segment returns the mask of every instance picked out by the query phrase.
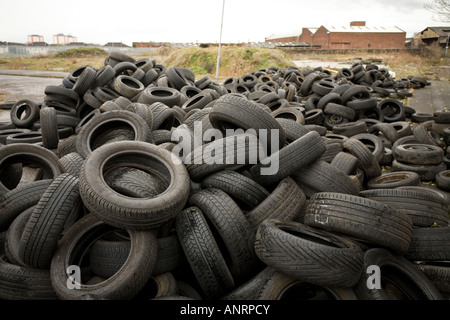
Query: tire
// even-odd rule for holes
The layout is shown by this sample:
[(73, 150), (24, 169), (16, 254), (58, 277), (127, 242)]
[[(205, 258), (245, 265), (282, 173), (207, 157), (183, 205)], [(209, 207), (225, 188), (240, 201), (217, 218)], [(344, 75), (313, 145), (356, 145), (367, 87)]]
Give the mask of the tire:
[(280, 118), (284, 119), (288, 119), (302, 125), (305, 125), (305, 119), (303, 113), (296, 109), (291, 107), (283, 107), (285, 108), (280, 108), (275, 111), (274, 111), (270, 114), (276, 119), (280, 119)]
[(377, 177), (381, 175), (381, 168), (375, 156), (365, 144), (359, 140), (354, 138), (349, 138), (343, 142), (343, 151), (348, 152), (358, 158), (364, 171), (366, 180), (369, 180), (373, 178)]
[(396, 255), (382, 248), (374, 248), (367, 251), (364, 256), (364, 262), (363, 269), (366, 270), (371, 266), (376, 266), (380, 267), (382, 288), (378, 290), (369, 290), (367, 286), (370, 274), (365, 272), (358, 283), (354, 288), (354, 292), (359, 300), (443, 300), (442, 296), (432, 282), (413, 264), (402, 256)]
[(377, 161), (380, 162), (384, 155), (385, 151), (385, 147), (382, 139), (377, 136), (372, 134), (366, 133), (362, 133), (353, 136), (350, 138), (356, 139), (360, 141), (365, 145), (367, 146), (374, 156)]
[(417, 186), (421, 184), (420, 176), (414, 172), (408, 172), (394, 172), (386, 173), (378, 177), (372, 179), (367, 182), (367, 189), (394, 189), (398, 187), (405, 186)]
[(86, 66), (78, 78), (77, 78), (75, 83), (72, 89), (73, 90), (78, 93), (79, 96), (81, 97), (92, 87), (96, 80), (97, 72), (93, 67), (87, 66)]
[(99, 136), (112, 130), (123, 129), (134, 133), (134, 141), (146, 142), (149, 137), (150, 131), (146, 122), (142, 117), (132, 112), (124, 110), (118, 110), (116, 111), (109, 111), (93, 117), (89, 122), (84, 125), (77, 136), (76, 148), (78, 153), (85, 159), (94, 149), (95, 151), (94, 145)]
[(12, 222), (8, 228), (6, 235), (4, 246), (4, 252), (9, 262), (16, 265), (21, 266), (26, 266), (19, 254), (19, 250), (20, 240), (26, 224), (34, 210), (35, 206), (32, 206), (25, 210), (16, 217)]
[(317, 104), (317, 109), (319, 109), (324, 110), (329, 103), (333, 103), (338, 105), (342, 105), (344, 103), (340, 94), (335, 92), (331, 92), (325, 95), (321, 98), (320, 99)]
[(343, 152), (338, 152), (333, 158), (330, 164), (344, 172), (345, 174), (350, 175), (355, 172), (355, 170), (359, 162), (358, 158), (357, 158), (349, 153)]
[(444, 154), (444, 150), (439, 147), (434, 145), (416, 144), (403, 144), (393, 148), (393, 153), (394, 159), (400, 162), (409, 164), (428, 165), (437, 165), (443, 162)]
[[(255, 181), (263, 186), (267, 186), (279, 183), (283, 179), (291, 175), (298, 170), (310, 164), (320, 158), (325, 153), (326, 148), (322, 138), (317, 132), (309, 132), (307, 134), (264, 159), (264, 163), (260, 163), (251, 167), (249, 171)], [(272, 170), (275, 164), (276, 169)]]
[(264, 201), (252, 210), (246, 213), (246, 216), (249, 222), (254, 236), (256, 233), (257, 229), (262, 222), (267, 219), (276, 219), (286, 221), (292, 221), (298, 219), (306, 205), (306, 196), (302, 189), (299, 187), (291, 177), (284, 178)]
[(138, 102), (150, 105), (154, 103), (159, 102), (164, 104), (169, 107), (180, 104), (181, 95), (179, 91), (173, 88), (163, 87), (150, 87), (143, 90), (137, 101)]
[[(174, 162), (170, 152), (152, 144), (136, 141), (123, 141), (105, 145), (97, 149), (85, 160), (80, 173), (80, 194), (86, 207), (101, 220), (111, 225), (121, 228), (143, 230), (157, 228), (177, 215), (187, 202), (189, 194), (190, 185), (189, 176), (184, 164)], [(164, 181), (168, 186), (164, 193), (152, 198), (131, 198), (116, 192), (107, 185), (103, 178), (104, 174), (110, 170), (114, 170), (121, 166), (132, 166), (156, 176)], [(127, 158), (134, 159), (130, 162)]]
[(440, 171), (436, 176), (435, 181), (438, 188), (445, 191), (450, 192), (450, 170), (443, 170), (445, 171)]
[(130, 76), (124, 75), (120, 75), (115, 78), (114, 83), (114, 90), (115, 90), (120, 94), (125, 97), (131, 99), (136, 96), (140, 93), (145, 89), (144, 85), (138, 80)]
[(344, 105), (347, 105), (348, 102), (353, 100), (360, 99), (366, 99), (370, 98), (370, 93), (366, 87), (365, 86), (357, 85), (345, 91), (342, 95), (342, 97)]
[(377, 201), (357, 196), (335, 193), (317, 193), (310, 200), (305, 214), (304, 223), (309, 226), (325, 230), (329, 232), (338, 233), (361, 241), (391, 249), (400, 254), (404, 254), (410, 246), (413, 223), (407, 214), (398, 211), (393, 207)]
[(435, 263), (431, 262), (425, 263), (427, 262), (422, 262), (417, 265), (418, 269), (424, 273), (426, 277), (430, 279), (439, 291), (447, 296), (450, 292), (450, 266), (448, 262), (439, 262)]
[(153, 130), (153, 124), (154, 118), (153, 113), (150, 107), (150, 106), (144, 104), (138, 103), (131, 103), (123, 110), (129, 111), (135, 113), (139, 115), (144, 119), (148, 126), (150, 132)]
[(271, 131), (278, 132), (279, 146), (284, 146), (286, 139), (286, 137), (282, 127), (271, 115), (264, 111), (257, 105), (243, 98), (232, 94), (228, 94), (218, 99), (214, 105), (210, 114), (209, 113), (209, 118), (213, 127), (218, 129), (225, 134), (227, 129), (244, 129), (242, 130), (254, 129), (261, 140), (262, 137), (260, 136), (261, 130), (267, 130), (267, 149), (272, 152), (265, 152), (268, 154), (278, 151), (271, 148), (270, 140), (268, 136)]
[(338, 125), (333, 126), (332, 131), (334, 134), (343, 135), (348, 137), (352, 137), (356, 135), (363, 134), (367, 133), (368, 129), (366, 123), (362, 121), (358, 121), (354, 122), (351, 122), (345, 123)]
[(208, 222), (211, 230), (217, 242), (224, 244), (228, 259), (226, 259), (228, 267), (234, 279), (242, 279), (249, 275), (255, 267), (257, 261), (254, 249), (253, 237), (251, 231), (250, 225), (244, 214), (230, 196), (220, 189), (209, 188), (199, 191), (190, 197), (189, 201), (189, 205), (199, 208)]
[(78, 178), (67, 173), (63, 173), (52, 182), (40, 199), (26, 224), (21, 237), (18, 254), (23, 262), (29, 266), (40, 269), (46, 269), (50, 267), (51, 260), (55, 251), (62, 234), (65, 228), (70, 227), (70, 224), (77, 220), (81, 212), (81, 200), (79, 194)]
[(411, 244), (408, 251), (405, 255), (405, 258), (411, 261), (437, 262), (442, 261), (450, 261), (450, 228), (448, 227), (428, 228), (417, 228), (413, 231)]
[(443, 162), (437, 165), (420, 165), (403, 163), (393, 159), (392, 166), (392, 171), (396, 172), (401, 171), (409, 171), (416, 172), (420, 177), (423, 182), (435, 181), (436, 175), (440, 172), (446, 170), (447, 168), (446, 164)]
[(439, 110), (434, 112), (433, 115), (433, 119), (436, 123), (445, 124), (450, 124), (450, 109), (448, 108), (444, 108), (446, 109)]
[(188, 112), (193, 109), (202, 109), (210, 103), (210, 102), (213, 101), (212, 95), (206, 92), (201, 92), (188, 99), (181, 107), (184, 111)]
[(333, 103), (328, 103), (324, 109), (324, 113), (330, 115), (334, 115), (342, 117), (347, 119), (351, 121), (355, 118), (356, 114), (354, 110), (344, 105), (341, 105)]
[(27, 143), (31, 144), (38, 143), (42, 142), (42, 135), (40, 132), (32, 131), (33, 132), (18, 133), (10, 135), (6, 138), (6, 145), (8, 145), (18, 143)]
[(40, 118), (42, 138), (42, 143), (45, 148), (50, 149), (57, 149), (59, 141), (58, 127), (56, 110), (52, 107), (45, 107), (40, 109)]
[(282, 127), (286, 135), (286, 144), (287, 144), (291, 143), (305, 135), (311, 131), (301, 124), (291, 120), (282, 118), (278, 118), (276, 119)]
[(419, 143), (426, 144), (434, 145), (443, 148), (445, 148), (445, 142), (441, 141), (442, 135), (439, 134), (439, 133), (432, 129), (432, 127), (433, 121), (428, 121), (416, 126), (413, 130), (413, 134), (415, 138)]
[(195, 148), (187, 154), (184, 162), (189, 173), (191, 180), (195, 182), (199, 182), (207, 176), (216, 172), (226, 169), (241, 167), (251, 164), (256, 165), (259, 161), (262, 148), (256, 136), (240, 134), (239, 135), (227, 137), (207, 143)]
[(58, 298), (52, 286), (50, 274), (49, 270), (41, 270), (33, 268), (15, 265), (8, 261), (5, 255), (1, 255), (0, 258), (0, 280), (2, 284), (0, 288), (0, 298), (6, 300), (57, 300)]
[(379, 102), (377, 107), (381, 110), (384, 115), (384, 121), (390, 123), (399, 121), (403, 121), (405, 117), (405, 114), (403, 109), (403, 105), (399, 100), (393, 99), (385, 99)]
[(229, 170), (223, 170), (206, 177), (201, 183), (202, 188), (216, 188), (225, 192), (229, 195), (242, 207), (252, 209), (262, 203), (270, 194), (265, 188), (253, 180), (237, 172)]
[(175, 113), (173, 109), (162, 103), (152, 103), (149, 107), (153, 115), (153, 125), (152, 130), (171, 130), (174, 124), (175, 120)]
[(123, 167), (107, 173), (104, 177), (106, 184), (115, 191), (124, 195), (135, 198), (148, 198), (155, 197), (159, 194), (163, 193), (169, 185), (164, 181), (153, 175), (139, 169), (128, 167)]
[(210, 298), (218, 298), (230, 290), (234, 287), (234, 280), (228, 268), (223, 255), (211, 231), (203, 214), (198, 207), (190, 207), (180, 212), (176, 218), (176, 232), (180, 242), (181, 246), (189, 264), (204, 294)]
[[(313, 193), (320, 192), (335, 192), (358, 195), (359, 191), (358, 187), (345, 172), (330, 164), (324, 161), (319, 160), (293, 174), (292, 177), (295, 181), (305, 192), (308, 197), (312, 196)], [(310, 189), (310, 193), (306, 191)]]
[[(129, 239), (123, 239), (119, 241), (118, 239), (98, 239), (93, 245), (89, 254), (90, 258), (90, 266), (94, 274), (103, 278), (109, 278), (119, 271), (126, 261), (130, 253), (131, 245)], [(157, 276), (171, 271), (178, 267), (181, 261), (182, 250), (176, 235), (169, 235), (171, 236), (157, 238), (157, 256), (155, 265), (151, 276)]]
[(39, 107), (36, 103), (32, 101), (27, 99), (23, 99), (16, 102), (12, 107), (10, 113), (11, 122), (18, 128), (29, 128), (33, 123), (39, 119)]
[(306, 226), (299, 223), (269, 219), (262, 222), (258, 229), (255, 244), (255, 251), (259, 258), (267, 265), (296, 279), (324, 286), (350, 288), (357, 283), (361, 275), (363, 259), (363, 252), (356, 243), (331, 233)]
[(368, 133), (373, 134), (380, 137), (380, 133), (387, 139), (392, 143), (395, 143), (400, 137), (399, 133), (397, 131), (392, 124), (388, 123), (378, 123), (368, 128)]
[[(84, 283), (79, 283), (79, 288), (75, 290), (68, 286), (69, 280), (67, 272), (67, 268), (71, 265), (81, 264), (83, 256), (93, 242), (108, 233), (115, 230), (91, 214), (88, 214), (71, 226), (67, 232), (62, 238), (51, 262), (50, 271), (52, 284), (55, 291), (59, 298), (65, 300), (79, 300), (84, 299), (88, 296), (92, 296), (100, 299), (119, 300), (131, 299), (137, 295), (147, 282), (151, 275), (156, 262), (157, 246), (156, 234), (152, 231), (147, 231), (127, 230), (131, 243), (131, 248), (129, 256), (125, 263), (114, 276), (99, 283), (87, 285)], [(147, 254), (140, 254), (145, 251)]]
[[(10, 165), (7, 163), (22, 163), (22, 166), (33, 165), (42, 169), (45, 174), (43, 175), (52, 179), (57, 177), (61, 173), (58, 167), (58, 157), (51, 151), (37, 145), (22, 143), (8, 145), (0, 147), (0, 175), (4, 176), (4, 170), (10, 170)], [(2, 181), (0, 181), (0, 194), (10, 191)]]
[(431, 227), (435, 222), (439, 225), (448, 225), (448, 203), (439, 196), (426, 190), (410, 190), (397, 187), (396, 189), (376, 189), (361, 191), (360, 196), (384, 203), (408, 214), (412, 221), (414, 226), (419, 227)]

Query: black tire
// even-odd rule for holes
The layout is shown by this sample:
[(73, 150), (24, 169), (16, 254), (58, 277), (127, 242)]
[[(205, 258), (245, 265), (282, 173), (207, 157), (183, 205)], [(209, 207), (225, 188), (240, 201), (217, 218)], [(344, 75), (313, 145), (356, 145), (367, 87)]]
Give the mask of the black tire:
[(366, 99), (370, 98), (370, 93), (366, 87), (364, 86), (358, 85), (353, 87), (352, 87), (345, 91), (342, 95), (342, 97), (344, 105), (347, 105), (348, 102), (353, 100), (362, 99)]
[(333, 158), (330, 164), (339, 169), (343, 171), (345, 174), (350, 175), (354, 173), (357, 166), (359, 162), (358, 158), (357, 158), (349, 153), (343, 152), (338, 152)]
[(152, 103), (149, 107), (153, 115), (153, 125), (152, 130), (171, 130), (175, 122), (175, 111), (168, 106), (162, 103)]
[[(279, 146), (284, 146), (286, 139), (286, 137), (282, 127), (271, 115), (260, 108), (260, 107), (244, 98), (231, 94), (223, 96), (216, 101), (209, 116), (212, 126), (220, 130), (225, 134), (227, 129), (241, 129), (245, 130), (252, 129), (256, 131), (258, 137), (263, 138), (259, 135), (261, 130), (267, 130), (267, 135), (273, 130), (278, 133), (279, 141)], [(267, 146), (267, 154), (278, 151), (279, 150), (272, 150), (270, 141), (267, 136), (267, 144), (263, 143), (264, 146)]]
[(395, 143), (400, 137), (399, 133), (397, 131), (392, 124), (388, 123), (377, 123), (372, 126), (368, 129), (368, 133), (380, 136), (380, 134), (390, 141), (391, 143)]
[(49, 270), (41, 270), (33, 268), (15, 265), (8, 261), (5, 255), (1, 255), (0, 258), (0, 280), (2, 284), (0, 287), (0, 298), (6, 300), (57, 300), (58, 298), (52, 286), (50, 274)]
[(150, 106), (144, 104), (138, 103), (132, 103), (123, 109), (129, 111), (130, 111), (139, 115), (145, 120), (148, 126), (150, 132), (153, 130), (153, 122), (154, 118), (153, 113), (150, 107)]
[(227, 137), (207, 143), (193, 149), (186, 157), (184, 162), (191, 178), (195, 182), (201, 182), (202, 179), (211, 174), (226, 169), (241, 167), (251, 164), (256, 165), (259, 161), (262, 148), (256, 136), (243, 134)]
[(45, 107), (40, 109), (40, 118), (42, 138), (42, 143), (45, 148), (50, 149), (57, 149), (59, 141), (58, 127), (56, 110), (52, 107)]
[[(80, 288), (74, 289), (68, 285), (69, 280), (67, 268), (72, 265), (83, 266), (83, 257), (92, 244), (98, 239), (115, 230), (91, 214), (88, 214), (73, 224), (62, 238), (51, 262), (50, 270), (52, 286), (60, 299), (69, 300), (79, 300), (84, 299), (88, 296), (93, 296), (100, 299), (117, 300), (131, 299), (137, 295), (147, 282), (151, 275), (156, 262), (157, 246), (156, 234), (152, 231), (145, 231), (127, 230), (131, 243), (131, 248), (129, 256), (122, 268), (112, 277), (97, 284), (92, 284), (88, 285), (83, 282), (78, 284)], [(147, 254), (140, 254), (143, 252)]]
[(202, 180), (201, 184), (203, 188), (216, 188), (225, 192), (233, 198), (238, 204), (242, 203), (241, 208), (243, 206), (247, 208), (253, 209), (265, 200), (270, 194), (265, 188), (253, 180), (237, 172), (229, 170), (224, 170), (215, 173)]
[(350, 122), (337, 125), (333, 126), (332, 131), (334, 134), (343, 135), (348, 137), (352, 137), (356, 135), (363, 134), (367, 133), (368, 129), (366, 123), (362, 121), (356, 121), (354, 122)]
[(311, 131), (301, 124), (291, 120), (282, 118), (275, 119), (279, 122), (283, 129), (286, 135), (286, 144), (287, 144), (291, 143), (305, 135)]
[(436, 287), (443, 295), (448, 297), (450, 293), (450, 266), (448, 262), (439, 262), (435, 263), (431, 262), (425, 263), (427, 262), (422, 262), (417, 265), (418, 269), (422, 271), (428, 279), (429, 278), (433, 283)]
[[(0, 176), (4, 176), (4, 170), (11, 170), (10, 163), (20, 163), (24, 166), (31, 165), (37, 166), (43, 170), (45, 176), (54, 179), (61, 173), (58, 166), (58, 157), (51, 151), (38, 145), (22, 143), (8, 145), (0, 147)], [(0, 194), (11, 190), (0, 180)]]
[(84, 125), (77, 136), (76, 148), (78, 153), (85, 159), (94, 149), (95, 151), (94, 145), (102, 134), (110, 132), (111, 130), (124, 129), (132, 133), (133, 131), (134, 141), (139, 141), (146, 142), (149, 136), (150, 131), (146, 122), (142, 117), (132, 112), (124, 110), (117, 110), (113, 111), (109, 111), (93, 117), (89, 122)]
[(343, 142), (343, 152), (349, 152), (353, 155), (358, 158), (360, 162), (365, 175), (366, 181), (376, 177), (381, 175), (381, 167), (375, 156), (365, 144), (359, 140), (354, 138), (349, 138)]
[(441, 226), (444, 225), (448, 225), (448, 205), (447, 200), (425, 189), (420, 190), (412, 189), (409, 190), (404, 187), (398, 187), (395, 189), (379, 189), (365, 190), (360, 193), (361, 196), (370, 199), (384, 203), (408, 214), (412, 220), (414, 226), (419, 227), (430, 227), (435, 223)]
[(408, 251), (405, 255), (405, 258), (411, 261), (437, 262), (442, 261), (450, 261), (450, 229), (447, 225), (446, 227), (430, 228), (417, 228), (413, 231), (411, 244)]
[(93, 67), (87, 66), (86, 66), (78, 78), (77, 78), (75, 83), (72, 89), (73, 90), (78, 93), (78, 94), (81, 98), (93, 85), (96, 80), (97, 72)]
[(271, 113), (272, 117), (273, 117), (278, 120), (279, 119), (288, 119), (295, 122), (300, 124), (303, 125), (305, 124), (305, 119), (303, 113), (297, 109), (290, 107), (284, 107), (276, 110)]
[[(148, 143), (136, 141), (123, 141), (105, 145), (97, 149), (85, 160), (80, 173), (80, 194), (86, 207), (94, 214), (107, 223), (120, 228), (137, 229), (151, 229), (156, 228), (176, 216), (186, 203), (189, 195), (190, 183), (188, 173), (184, 164), (173, 161), (172, 153), (157, 146)], [(109, 171), (121, 166), (131, 166), (157, 176), (165, 182), (168, 186), (164, 193), (152, 198), (131, 198), (116, 192), (107, 185), (102, 176)]]
[(310, 283), (333, 287), (352, 287), (357, 283), (361, 275), (363, 259), (363, 252), (357, 244), (345, 238), (295, 222), (267, 219), (260, 224), (256, 237), (255, 246), (256, 255), (267, 265), (290, 276)]
[(140, 93), (145, 89), (144, 85), (138, 80), (130, 76), (124, 75), (120, 75), (115, 78), (114, 83), (114, 90), (115, 90), (121, 95), (127, 98), (131, 99), (136, 96)]
[(30, 144), (38, 143), (42, 142), (42, 135), (41, 133), (36, 131), (31, 131), (33, 132), (18, 133), (10, 135), (6, 138), (6, 144), (8, 145), (18, 143), (32, 143)]
[(407, 214), (398, 211), (393, 207), (377, 201), (357, 196), (334, 193), (317, 193), (310, 200), (305, 214), (304, 223), (310, 226), (325, 230), (329, 232), (334, 232), (354, 238), (361, 241), (391, 249), (400, 254), (404, 254), (410, 246), (413, 223)]
[(63, 156), (58, 160), (59, 166), (60, 169), (62, 173), (69, 173), (78, 178), (81, 167), (84, 162), (84, 158), (76, 152), (72, 152), (68, 154)]
[(6, 235), (4, 246), (4, 252), (9, 262), (16, 265), (21, 266), (26, 266), (19, 254), (19, 250), (20, 240), (25, 227), (27, 222), (34, 210), (35, 206), (32, 206), (25, 210), (16, 217), (12, 222), (8, 228)]
[(29, 128), (33, 123), (39, 119), (39, 105), (32, 101), (27, 99), (23, 99), (16, 102), (12, 107), (10, 113), (11, 122), (18, 128)]
[[(310, 132), (292, 143), (280, 149), (279, 151), (264, 159), (264, 163), (260, 163), (251, 167), (249, 171), (256, 182), (264, 186), (272, 185), (291, 175), (298, 170), (310, 164), (320, 158), (325, 153), (326, 148), (322, 138), (317, 132)], [(273, 170), (272, 166), (276, 166), (276, 170)], [(267, 160), (269, 164), (265, 164)]]
[(189, 198), (190, 205), (199, 208), (208, 222), (215, 239), (219, 243), (223, 243), (225, 247), (220, 249), (227, 251), (224, 255), (226, 261), (229, 269), (234, 279), (240, 279), (244, 278), (252, 272), (255, 267), (257, 261), (254, 249), (254, 245), (252, 233), (249, 222), (242, 211), (229, 195), (220, 189), (208, 188), (197, 192)]
[(180, 242), (181, 246), (189, 264), (204, 294), (210, 298), (218, 298), (230, 290), (234, 287), (234, 280), (228, 268), (222, 253), (200, 209), (195, 207), (190, 207), (180, 212), (176, 218), (176, 232)]
[(378, 162), (380, 162), (385, 152), (385, 147), (382, 139), (379, 137), (375, 135), (367, 133), (363, 133), (352, 136), (351, 137), (358, 140), (365, 144), (373, 154), (375, 158)]
[(386, 173), (372, 179), (367, 182), (367, 189), (392, 189), (403, 186), (417, 186), (421, 184), (420, 176), (414, 172), (408, 172), (392, 172)]
[(129, 167), (123, 167), (107, 173), (104, 177), (106, 184), (115, 191), (121, 194), (136, 198), (150, 198), (162, 193), (167, 189), (168, 185), (167, 183), (158, 177), (138, 169)]
[(439, 164), (435, 165), (420, 165), (403, 163), (398, 161), (394, 159), (392, 162), (392, 171), (398, 172), (399, 171), (409, 171), (416, 172), (420, 177), (423, 182), (435, 181), (436, 175), (440, 172), (446, 170), (447, 168), (446, 164), (443, 162)]
[(40, 199), (27, 222), (22, 234), (18, 253), (22, 261), (27, 265), (35, 268), (46, 269), (50, 267), (51, 260), (55, 251), (64, 229), (70, 227), (70, 224), (77, 220), (81, 212), (81, 199), (79, 195), (79, 191), (78, 178), (67, 173), (63, 173), (52, 182)]
[(191, 97), (181, 106), (180, 106), (184, 111), (188, 112), (193, 109), (202, 109), (208, 105), (213, 99), (211, 95), (207, 92), (201, 92)]
[(450, 170), (443, 170), (445, 171), (440, 171), (436, 176), (435, 181), (438, 188), (445, 191), (450, 192)]
[(394, 99), (385, 99), (381, 101), (378, 104), (377, 108), (381, 110), (384, 115), (384, 121), (390, 123), (399, 121), (403, 121), (405, 117), (405, 115), (401, 101)]
[(328, 115), (334, 115), (342, 117), (347, 119), (351, 121), (355, 118), (356, 114), (354, 110), (344, 105), (342, 105), (334, 103), (329, 103), (325, 106), (324, 111), (324, 113)]
[(137, 102), (151, 105), (152, 104), (158, 102), (162, 103), (170, 107), (180, 104), (181, 95), (179, 91), (173, 88), (163, 87), (150, 87), (143, 90), (139, 97)]
[(448, 108), (444, 108), (446, 109), (439, 110), (434, 112), (433, 115), (433, 120), (437, 123), (446, 124), (450, 124), (450, 109)]
[(444, 155), (444, 151), (442, 148), (435, 145), (415, 144), (403, 144), (393, 148), (393, 153), (394, 159), (400, 162), (409, 164), (428, 165), (437, 165), (443, 162)]
[(371, 275), (368, 273), (363, 273), (361, 278), (357, 285), (354, 287), (354, 291), (359, 300), (443, 300), (442, 296), (432, 282), (413, 264), (402, 256), (396, 255), (382, 248), (375, 248), (367, 251), (364, 256), (364, 262), (363, 269), (366, 270), (371, 266), (376, 266), (380, 267), (382, 289), (374, 290), (376, 289), (369, 290), (367, 285)]
[(270, 218), (286, 221), (292, 221), (300, 218), (302, 212), (306, 205), (306, 196), (302, 189), (299, 187), (291, 177), (284, 178), (264, 201), (252, 210), (246, 213), (246, 215), (255, 236), (258, 227), (263, 221)]
[(335, 192), (358, 195), (359, 191), (358, 187), (346, 173), (338, 168), (324, 161), (319, 160), (293, 174), (292, 177), (295, 181), (305, 192), (308, 197), (312, 196), (313, 193), (320, 192)]
[(443, 148), (447, 147), (446, 146), (445, 142), (440, 139), (444, 136), (440, 134), (437, 131), (433, 130), (432, 125), (434, 121), (428, 121), (423, 123), (422, 123), (414, 128), (413, 130), (413, 134), (416, 140), (420, 143), (434, 145)]

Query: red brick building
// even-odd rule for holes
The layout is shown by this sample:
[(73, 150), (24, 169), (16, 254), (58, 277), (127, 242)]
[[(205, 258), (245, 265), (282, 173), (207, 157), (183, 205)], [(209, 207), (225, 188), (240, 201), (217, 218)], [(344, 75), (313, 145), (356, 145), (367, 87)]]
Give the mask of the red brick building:
[(305, 42), (313, 46), (325, 49), (400, 49), (405, 48), (406, 32), (397, 27), (368, 27), (364, 21), (350, 22), (350, 26), (322, 26), (319, 28), (303, 28), (302, 33), (296, 36), (292, 34), (288, 37), (281, 38), (274, 35), (267, 39), (266, 42)]

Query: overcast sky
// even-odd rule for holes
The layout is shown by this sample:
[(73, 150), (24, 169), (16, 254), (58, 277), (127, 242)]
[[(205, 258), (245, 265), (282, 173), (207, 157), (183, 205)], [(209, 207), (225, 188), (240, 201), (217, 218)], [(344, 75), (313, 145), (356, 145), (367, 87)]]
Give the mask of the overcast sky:
[[(141, 41), (192, 42), (219, 42), (223, 0), (179, 0), (143, 1), (131, 0), (123, 1), (86, 0), (66, 1), (44, 0), (0, 0), (0, 41), (18, 42), (25, 43), (28, 35), (35, 34), (42, 35), (46, 43), (53, 44), (53, 35), (60, 33), (74, 35), (80, 42), (100, 44), (111, 42), (122, 42), (128, 45)], [(273, 34), (289, 32), (295, 30), (301, 31), (302, 27), (319, 27), (323, 25), (349, 25), (350, 21), (366, 21), (368, 26), (396, 26), (407, 32), (408, 37), (430, 26), (438, 26), (444, 24), (432, 20), (432, 14), (423, 8), (424, 0), (362, 0), (358, 1), (332, 0), (225, 0), (224, 20), (222, 38), (223, 43), (240, 42), (263, 42), (265, 38)]]

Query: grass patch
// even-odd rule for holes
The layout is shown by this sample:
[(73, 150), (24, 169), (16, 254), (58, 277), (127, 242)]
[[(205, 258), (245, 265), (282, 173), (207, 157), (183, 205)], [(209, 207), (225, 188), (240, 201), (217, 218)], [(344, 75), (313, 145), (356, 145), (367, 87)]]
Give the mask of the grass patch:
[(71, 58), (90, 57), (103, 56), (107, 56), (108, 54), (106, 51), (100, 48), (78, 47), (80, 48), (75, 48), (57, 52), (53, 55), (57, 58)]
[[(220, 65), (220, 74), (221, 78), (234, 76), (238, 77), (258, 70), (273, 67), (277, 67), (284, 68), (294, 64), (284, 52), (278, 50), (253, 48), (233, 46), (223, 46), (221, 50)], [(165, 62), (167, 66), (175, 66), (188, 68), (193, 71), (196, 75), (201, 76), (207, 75), (212, 76), (216, 71), (218, 51), (218, 47), (210, 47), (206, 48), (186, 48), (173, 51), (169, 53)]]

